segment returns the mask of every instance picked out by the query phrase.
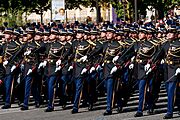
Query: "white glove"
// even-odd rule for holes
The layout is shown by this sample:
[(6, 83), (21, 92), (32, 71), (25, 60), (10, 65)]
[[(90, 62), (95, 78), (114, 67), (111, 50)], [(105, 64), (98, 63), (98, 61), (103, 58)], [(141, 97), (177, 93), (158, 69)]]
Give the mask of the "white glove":
[(85, 62), (87, 60), (87, 56), (86, 55), (82, 57), (81, 56), (80, 61)]
[(7, 60), (3, 62), (3, 66), (5, 66), (9, 63), (8, 62)]
[(150, 66), (150, 64), (146, 64), (144, 67), (144, 70), (147, 71), (149, 70)]
[(71, 71), (73, 68), (73, 66), (69, 66), (68, 71)]
[(61, 64), (61, 60), (60, 59), (56, 62), (56, 66), (62, 65)]
[(152, 70), (151, 67), (146, 73), (147, 76)]
[(26, 56), (30, 54), (31, 52), (31, 50), (29, 50), (25, 52), (24, 55)]
[(38, 67), (39, 70), (42, 66), (43, 68), (47, 65), (47, 61), (43, 61), (45, 62), (41, 62)]
[(90, 72), (91, 74), (94, 70), (95, 72), (95, 67), (91, 67)]
[(112, 61), (114, 64), (119, 58), (119, 56), (115, 56)]
[(99, 64), (96, 68), (96, 71), (98, 71), (101, 67)]
[(161, 61), (161, 64), (164, 64), (165, 62), (165, 60), (163, 58)]
[(87, 69), (85, 68), (83, 68), (82, 72), (81, 70), (81, 75), (82, 75), (87, 72)]
[(104, 67), (104, 63), (102, 63), (102, 67)]
[(27, 73), (28, 76), (31, 72), (32, 74), (32, 69), (29, 69)]
[(11, 72), (13, 72), (16, 68), (16, 66), (14, 64), (11, 68)]
[(175, 76), (177, 76), (180, 72), (180, 68), (177, 68), (176, 71)]
[(135, 58), (135, 57), (134, 55), (131, 59), (131, 62), (133, 62)]
[(117, 71), (117, 67), (115, 65), (111, 70), (110, 74), (112, 74), (116, 72)]
[(61, 69), (61, 66), (58, 66), (57, 68), (56, 66), (55, 73)]
[(24, 70), (24, 64), (21, 64), (20, 66), (21, 70)]
[(134, 68), (134, 64), (132, 63), (129, 65), (129, 69), (133, 69)]

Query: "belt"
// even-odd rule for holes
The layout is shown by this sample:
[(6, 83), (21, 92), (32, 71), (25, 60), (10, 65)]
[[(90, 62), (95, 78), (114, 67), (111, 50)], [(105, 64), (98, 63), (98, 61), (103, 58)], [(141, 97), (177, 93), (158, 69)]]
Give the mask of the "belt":
[(81, 60), (80, 59), (76, 59), (75, 57), (74, 62), (81, 62)]
[(58, 60), (52, 59), (48, 59), (47, 61), (50, 63), (56, 62)]
[(148, 61), (147, 60), (137, 59), (136, 58), (136, 62), (139, 63), (147, 63)]
[(178, 61), (179, 60), (176, 61), (166, 60), (166, 62), (169, 66), (170, 65), (180, 64), (180, 60)]
[(104, 60), (104, 63), (111, 63), (113, 61), (108, 60)]

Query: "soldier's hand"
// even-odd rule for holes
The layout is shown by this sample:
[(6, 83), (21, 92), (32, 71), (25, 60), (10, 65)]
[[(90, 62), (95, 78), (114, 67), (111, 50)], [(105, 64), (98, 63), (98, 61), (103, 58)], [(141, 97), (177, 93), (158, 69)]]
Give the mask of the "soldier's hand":
[(61, 70), (61, 66), (58, 66), (57, 68), (56, 66), (55, 73)]
[(175, 76), (177, 76), (180, 72), (180, 68), (177, 68), (176, 71)]
[(85, 69), (84, 67), (82, 71), (81, 70), (81, 75), (85, 74), (87, 71), (86, 67)]
[(146, 64), (144, 67), (144, 70), (147, 71), (149, 70), (150, 66), (150, 64)]
[(115, 72), (117, 71), (117, 67), (115, 66), (111, 69), (110, 74), (116, 73)]
[(85, 62), (87, 60), (87, 56), (86, 55), (82, 57), (81, 56), (80, 61)]
[(132, 63), (129, 65), (129, 69), (133, 69), (134, 68), (134, 64)]
[(112, 61), (114, 64), (119, 58), (119, 56), (115, 56)]
[(94, 70), (95, 72), (95, 67), (91, 67), (90, 72), (91, 74)]
[(73, 68), (73, 66), (69, 66), (68, 71), (71, 71)]
[(165, 63), (165, 60), (163, 58), (160, 63), (163, 64)]
[(13, 72), (16, 68), (16, 66), (14, 64), (11, 68), (11, 72)]
[(61, 61), (60, 58), (57, 62), (56, 60), (56, 66), (60, 66), (61, 65)]
[(150, 67), (146, 73), (147, 76), (152, 70)]
[(1, 81), (0, 79), (0, 85), (4, 84), (3, 83), (2, 79)]
[(27, 73), (28, 76), (31, 72), (32, 74), (32, 69), (29, 69)]
[(3, 66), (5, 67), (8, 63), (8, 61), (7, 60), (3, 62)]
[(133, 62), (135, 58), (135, 57), (134, 55), (131, 59), (131, 62)]

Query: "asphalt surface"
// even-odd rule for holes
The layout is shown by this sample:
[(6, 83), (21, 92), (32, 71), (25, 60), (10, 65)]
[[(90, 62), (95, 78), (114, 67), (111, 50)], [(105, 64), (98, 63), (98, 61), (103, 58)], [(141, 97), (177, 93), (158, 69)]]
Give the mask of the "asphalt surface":
[[(93, 111), (89, 111), (87, 110), (89, 109), (80, 107), (79, 112), (80, 113), (75, 114), (71, 114), (72, 106), (73, 105), (69, 103), (66, 110), (63, 110), (61, 106), (58, 106), (58, 100), (55, 101), (55, 111), (54, 111), (50, 113), (43, 112), (46, 108), (45, 104), (39, 108), (35, 108), (31, 99), (30, 103), (30, 107), (29, 110), (25, 111), (21, 111), (17, 104), (13, 104), (11, 109), (6, 110), (0, 109), (0, 120), (162, 120), (164, 115), (165, 115), (167, 108), (167, 94), (164, 88), (162, 88), (160, 93), (160, 97), (157, 103), (156, 104), (155, 114), (153, 115), (147, 115), (147, 111), (145, 109), (144, 114), (144, 116), (139, 118), (135, 118), (134, 115), (136, 112), (138, 104), (138, 91), (135, 92), (131, 97), (128, 102), (127, 107), (123, 107), (123, 113), (119, 113), (119, 115), (116, 111), (116, 109), (113, 109), (113, 114), (109, 116), (103, 116), (103, 112), (105, 111), (106, 107), (106, 97), (100, 97), (98, 101), (94, 106), (94, 110)], [(173, 120), (180, 120), (180, 116), (177, 113), (177, 111), (174, 112)], [(0, 105), (2, 105), (2, 101), (0, 101)]]

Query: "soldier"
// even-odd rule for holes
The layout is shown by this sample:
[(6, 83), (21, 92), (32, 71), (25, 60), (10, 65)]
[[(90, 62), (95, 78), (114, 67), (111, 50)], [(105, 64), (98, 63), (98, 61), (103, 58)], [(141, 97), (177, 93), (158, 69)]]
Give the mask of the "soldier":
[[(137, 113), (133, 116), (138, 117), (139, 117), (143, 116), (143, 112), (145, 100), (146, 94), (145, 94), (148, 88), (151, 89), (152, 78), (150, 77), (149, 73), (151, 73), (152, 69), (150, 64), (154, 64), (153, 56), (156, 56), (157, 51), (157, 47), (155, 45), (151, 40), (147, 40), (147, 38), (151, 38), (149, 37), (153, 35), (147, 35), (147, 29), (143, 26), (142, 26), (139, 31), (140, 47), (138, 51), (136, 60), (138, 64), (138, 71), (139, 89), (139, 101)], [(149, 107), (148, 114), (150, 114), (153, 112), (153, 108), (152, 110), (150, 105)]]
[(167, 74), (168, 80), (166, 80), (166, 88), (168, 96), (167, 112), (165, 116), (164, 115), (164, 119), (171, 119), (173, 116), (174, 100), (175, 96), (175, 92), (177, 83), (178, 83), (180, 70), (179, 65), (180, 58), (179, 57), (179, 52), (180, 44), (179, 39), (176, 38), (175, 35), (177, 31), (175, 26), (172, 25), (168, 30), (167, 39), (170, 42), (167, 45), (168, 50), (164, 50), (166, 51), (166, 61), (168, 65), (167, 68), (168, 73)]
[(1, 109), (7, 109), (11, 107), (11, 101), (13, 89), (14, 83), (14, 75), (17, 68), (17, 65), (18, 67), (22, 58), (22, 51), (23, 47), (21, 47), (19, 43), (17, 41), (13, 40), (12, 41), (13, 32), (11, 28), (8, 28), (4, 31), (6, 43), (5, 46), (3, 57), (4, 58), (3, 63), (4, 68), (5, 66), (6, 71), (6, 75), (4, 79), (5, 89), (6, 94), (5, 101), (5, 105), (1, 107), (3, 108)]
[(61, 68), (61, 61), (62, 49), (63, 47), (59, 40), (58, 42), (58, 37), (59, 33), (58, 28), (52, 28), (51, 31), (51, 33), (49, 37), (50, 45), (48, 49), (48, 56), (44, 62), (47, 62), (47, 65), (45, 67), (45, 71), (44, 75), (45, 74), (48, 87), (48, 106), (46, 110), (44, 111), (46, 112), (50, 112), (54, 111), (54, 106), (55, 90), (58, 76), (60, 72)]
[(71, 87), (72, 71), (73, 67), (72, 64), (72, 60), (70, 60), (73, 50), (72, 52), (72, 42), (74, 38), (74, 31), (72, 29), (68, 29), (66, 33), (66, 41), (63, 42), (65, 42), (64, 47), (64, 51), (62, 57), (63, 55), (63, 61), (62, 74), (61, 78), (62, 82), (62, 95), (61, 100), (62, 108), (65, 109), (68, 98), (68, 91), (69, 89), (72, 90)]
[[(32, 94), (35, 100), (35, 107), (38, 108), (39, 108), (40, 104), (40, 92), (36, 82), (40, 79), (39, 78), (38, 74), (37, 74), (40, 62), (41, 62), (39, 57), (40, 57), (39, 53), (40, 54), (45, 51), (45, 49), (44, 45), (41, 45), (41, 41), (42, 39), (41, 34), (42, 36), (42, 32), (43, 31), (39, 30), (35, 33), (35, 32), (34, 28), (28, 28), (27, 31), (27, 39), (28, 41), (25, 48), (24, 57), (24, 61), (22, 62), (22, 66), (24, 66), (24, 70), (23, 73), (24, 77), (23, 79), (25, 82), (25, 92), (23, 106), (22, 104), (21, 110), (28, 110), (29, 108), (29, 99), (31, 91), (32, 88)], [(34, 76), (38, 75), (37, 76), (37, 77)]]

